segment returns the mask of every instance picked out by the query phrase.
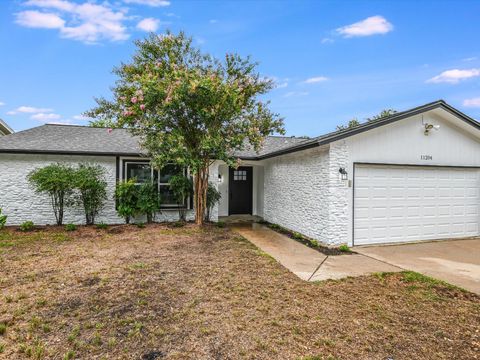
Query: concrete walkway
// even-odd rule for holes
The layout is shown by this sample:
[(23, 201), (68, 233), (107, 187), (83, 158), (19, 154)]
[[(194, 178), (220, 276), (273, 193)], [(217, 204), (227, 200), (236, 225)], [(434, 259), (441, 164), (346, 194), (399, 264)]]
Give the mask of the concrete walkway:
[(369, 257), (357, 254), (351, 255), (329, 256), (323, 254), (300, 243), (263, 225), (255, 223), (248, 224), (243, 223), (241, 224), (232, 224), (231, 228), (243, 236), (259, 248), (273, 257), (281, 264), (300, 278), (309, 281), (317, 281), (331, 279), (338, 279), (351, 276), (359, 276), (379, 272), (391, 272), (400, 271), (403, 269)]

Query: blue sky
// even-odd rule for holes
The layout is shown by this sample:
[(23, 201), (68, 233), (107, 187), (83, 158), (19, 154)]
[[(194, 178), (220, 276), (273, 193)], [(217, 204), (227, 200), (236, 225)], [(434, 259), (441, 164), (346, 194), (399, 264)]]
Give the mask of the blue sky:
[(386, 108), (403, 110), (441, 98), (473, 117), (480, 120), (480, 1), (305, 1), (258, 1), (114, 0), (107, 1), (63, 0), (18, 0), (0, 2), (0, 80), (0, 116), (17, 131), (49, 122), (80, 124), (89, 123), (79, 115), (94, 105), (93, 96), (107, 96), (114, 79), (111, 69), (122, 61), (128, 61), (134, 50), (133, 40), (145, 36), (148, 31), (163, 32), (167, 29), (187, 32), (203, 50), (221, 57), (227, 52), (237, 52), (259, 61), (262, 74), (276, 79), (278, 87), (268, 95), (273, 110), (285, 117), (287, 134), (315, 136), (335, 129), (336, 125), (355, 117), (361, 120)]

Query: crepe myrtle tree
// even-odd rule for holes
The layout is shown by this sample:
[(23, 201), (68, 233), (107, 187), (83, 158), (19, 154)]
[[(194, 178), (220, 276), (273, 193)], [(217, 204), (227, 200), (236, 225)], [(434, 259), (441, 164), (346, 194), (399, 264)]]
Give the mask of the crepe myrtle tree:
[(135, 41), (136, 51), (131, 61), (113, 69), (118, 78), (113, 89), (113, 99), (97, 98), (97, 106), (84, 114), (97, 120), (91, 124), (102, 126), (125, 127), (140, 138), (141, 145), (151, 158), (154, 165), (159, 169), (169, 162), (188, 167), (194, 176), (194, 203), (196, 224), (203, 224), (206, 205), (206, 197), (208, 185), (209, 167), (215, 160), (224, 160), (229, 166), (237, 167), (240, 161), (234, 156), (234, 152), (249, 146), (258, 151), (267, 135), (274, 133), (284, 134), (283, 119), (269, 110), (269, 103), (261, 100), (260, 96), (272, 89), (273, 81), (260, 76), (257, 70), (258, 64), (236, 54), (227, 54), (220, 60), (200, 51), (192, 45), (192, 39), (181, 32), (176, 35), (168, 31), (165, 35), (150, 34), (146, 39)]

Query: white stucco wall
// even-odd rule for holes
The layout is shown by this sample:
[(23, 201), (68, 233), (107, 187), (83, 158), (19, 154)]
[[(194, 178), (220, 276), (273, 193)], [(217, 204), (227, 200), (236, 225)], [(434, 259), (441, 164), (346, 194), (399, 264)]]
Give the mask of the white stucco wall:
[[(26, 178), (29, 172), (35, 169), (52, 163), (59, 162), (75, 165), (81, 162), (94, 162), (106, 168), (107, 190), (107, 200), (105, 206), (96, 218), (97, 223), (103, 222), (110, 224), (124, 223), (123, 219), (117, 216), (113, 197), (116, 181), (116, 157), (94, 156), (39, 155), (33, 154), (0, 154), (0, 206), (7, 217), (7, 225), (16, 225), (29, 220), (39, 225), (55, 224), (55, 217), (52, 210), (49, 197), (45, 195), (35, 193)], [(82, 208), (67, 208), (65, 212), (64, 223), (84, 224), (86, 220)], [(178, 221), (178, 210), (163, 210), (155, 216), (155, 221)], [(210, 177), (215, 180), (218, 176), (218, 164), (213, 164), (210, 169)], [(213, 221), (218, 221), (218, 208), (215, 207), (211, 217)], [(194, 213), (192, 209), (188, 213), (188, 220), (194, 219)], [(134, 220), (143, 221), (146, 219), (140, 218)]]
[(327, 228), (329, 219), (328, 206), (328, 200), (329, 196), (328, 187), (329, 156), (328, 149), (315, 148), (310, 150), (303, 151), (272, 158), (264, 162), (264, 220), (277, 224), (321, 241), (328, 242), (328, 232)]

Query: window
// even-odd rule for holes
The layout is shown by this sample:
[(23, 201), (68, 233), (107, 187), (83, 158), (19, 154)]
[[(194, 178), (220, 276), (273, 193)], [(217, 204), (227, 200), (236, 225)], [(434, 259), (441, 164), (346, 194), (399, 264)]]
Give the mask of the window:
[(159, 190), (162, 206), (168, 207), (177, 206), (184, 206), (187, 204), (178, 204), (175, 200), (173, 192), (170, 188), (169, 181), (171, 177), (181, 174), (185, 174), (185, 170), (178, 166), (174, 165), (167, 165), (160, 170), (159, 182)]
[(187, 200), (182, 204), (178, 204), (175, 199), (174, 195), (170, 188), (169, 181), (171, 177), (181, 174), (186, 174), (186, 169), (172, 164), (165, 166), (159, 171), (152, 168), (150, 162), (146, 161), (124, 161), (124, 179), (127, 180), (134, 178), (136, 179), (136, 184), (139, 185), (149, 182), (157, 183), (161, 201), (161, 206), (165, 208), (183, 206), (187, 206), (188, 202)]
[(247, 171), (245, 170), (234, 170), (233, 174), (234, 176), (234, 181), (246, 181), (247, 179)]

